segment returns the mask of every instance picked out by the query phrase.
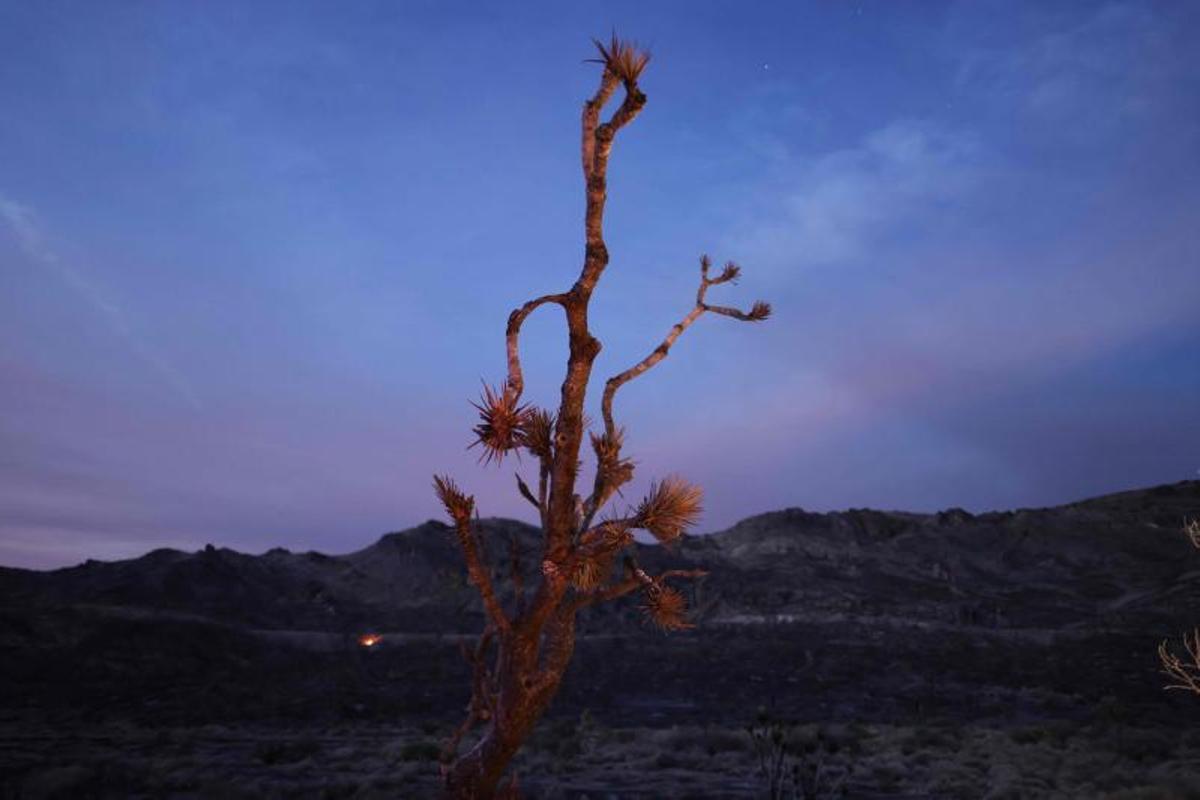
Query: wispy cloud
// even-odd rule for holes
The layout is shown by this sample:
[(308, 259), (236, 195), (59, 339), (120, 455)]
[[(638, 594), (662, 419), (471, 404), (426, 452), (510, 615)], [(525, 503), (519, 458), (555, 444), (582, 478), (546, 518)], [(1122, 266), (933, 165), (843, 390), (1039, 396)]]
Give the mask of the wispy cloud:
[(138, 335), (122, 308), (106, 296), (105, 292), (76, 268), (64, 262), (50, 245), (30, 209), (0, 193), (0, 216), (21, 250), (32, 263), (53, 273), (60, 281), (93, 309), (111, 331), (125, 341), (137, 358), (147, 365), (176, 393), (194, 409), (200, 410), (201, 403), (186, 377), (159, 352)]
[(1174, 35), (1172, 21), (1159, 9), (1143, 4), (1117, 2), (1097, 5), (1090, 14), (1061, 20), (1042, 20), (1043, 32), (1014, 47), (978, 46), (962, 54), (957, 83), (961, 89), (986, 93), (1048, 123), (1065, 123), (1059, 133), (1078, 138), (1094, 138), (1109, 134), (1124, 124), (1163, 109), (1164, 96), (1178, 86), (1179, 77), (1197, 74), (1191, 41)]
[(827, 265), (856, 260), (871, 252), (876, 244), (908, 222), (936, 210), (969, 188), (978, 147), (970, 137), (921, 120), (897, 120), (864, 136), (856, 146), (809, 158), (795, 156), (780, 165), (788, 176), (770, 214), (742, 225), (732, 236), (747, 262), (767, 266), (781, 279), (799, 265)]

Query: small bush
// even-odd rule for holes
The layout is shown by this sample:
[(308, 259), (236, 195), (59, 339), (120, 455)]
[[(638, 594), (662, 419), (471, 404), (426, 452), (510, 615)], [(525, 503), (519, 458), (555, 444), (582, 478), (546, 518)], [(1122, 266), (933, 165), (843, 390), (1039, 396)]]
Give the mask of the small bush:
[(409, 742), (402, 747), (399, 753), (400, 760), (409, 762), (426, 761), (436, 761), (440, 756), (441, 750), (435, 743), (424, 740)]
[(320, 745), (316, 740), (309, 738), (263, 741), (258, 743), (254, 750), (255, 757), (263, 763), (269, 765), (294, 763), (305, 760), (319, 751)]

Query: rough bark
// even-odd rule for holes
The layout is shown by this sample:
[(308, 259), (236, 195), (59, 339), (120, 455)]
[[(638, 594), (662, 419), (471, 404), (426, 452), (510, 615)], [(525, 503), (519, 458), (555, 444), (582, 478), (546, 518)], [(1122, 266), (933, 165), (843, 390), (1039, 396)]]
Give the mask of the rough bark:
[[(603, 401), (606, 436), (593, 439), (599, 464), (596, 485), (586, 503), (576, 493), (577, 466), (585, 427), (584, 405), (593, 365), (602, 345), (588, 327), (588, 303), (610, 260), (602, 231), (607, 194), (607, 167), (617, 133), (635, 119), (647, 101), (636, 82), (649, 56), (614, 37), (607, 46), (596, 42), (604, 67), (596, 93), (583, 105), (581, 159), (585, 188), (584, 260), (578, 278), (568, 291), (534, 298), (511, 312), (506, 326), (507, 376), (503, 391), (486, 390), (480, 409), (482, 421), (475, 429), (485, 447), (486, 460), (501, 458), (506, 450), (524, 446), (540, 460), (537, 496), (517, 474), (518, 492), (538, 509), (544, 535), (540, 575), (532, 600), (526, 598), (516, 550), (511, 551), (515, 603), (511, 616), (504, 611), (470, 525), (475, 503), (447, 478), (435, 477), (435, 485), (453, 520), (471, 582), (479, 590), (489, 623), (474, 651), (463, 650), (473, 669), (472, 694), (464, 720), (447, 742), (442, 756), (445, 796), (458, 799), (515, 796), (515, 777), (506, 790), (497, 790), (512, 758), (555, 696), (574, 652), (577, 614), (589, 605), (642, 591), (653, 619), (679, 622), (681, 596), (664, 585), (667, 578), (699, 578), (703, 571), (674, 569), (651, 577), (627, 557), (625, 579), (607, 584), (614, 558), (633, 541), (628, 528), (652, 526), (647, 517), (611, 520), (591, 529), (591, 519), (618, 486), (632, 478), (632, 463), (620, 455), (622, 439), (612, 420), (612, 396), (620, 386), (659, 362), (682, 332), (706, 310), (749, 320), (764, 319), (769, 308), (759, 303), (748, 313), (703, 304), (707, 287), (734, 279), (738, 270), (730, 264), (718, 278), (708, 278), (708, 259), (702, 259), (702, 281), (695, 306), (650, 356), (608, 382)], [(557, 304), (565, 311), (569, 349), (558, 409), (554, 415), (518, 405), (525, 386), (518, 343), (523, 322), (536, 310), (546, 304)], [(677, 504), (676, 517), (688, 519), (699, 510), (698, 499), (679, 494), (666, 499)], [(608, 120), (601, 122), (603, 108), (623, 86), (624, 100)], [(482, 728), (472, 747), (458, 755), (459, 744), (476, 728)]]

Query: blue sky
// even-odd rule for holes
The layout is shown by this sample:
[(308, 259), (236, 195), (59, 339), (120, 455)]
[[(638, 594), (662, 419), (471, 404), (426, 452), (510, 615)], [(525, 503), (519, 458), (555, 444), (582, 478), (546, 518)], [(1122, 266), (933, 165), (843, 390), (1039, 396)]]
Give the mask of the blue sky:
[[(569, 287), (581, 267), (583, 194), (578, 162), (578, 110), (598, 78), (588, 39), (617, 30), (653, 49), (642, 83), (650, 103), (614, 148), (606, 229), (612, 262), (593, 300), (592, 328), (603, 342), (597, 382), (639, 360), (691, 306), (701, 253), (742, 264), (745, 277), (713, 299), (744, 306), (761, 297), (777, 310), (763, 326), (702, 317), (658, 368), (621, 390), (616, 409), (639, 469), (631, 500), (654, 478), (679, 472), (707, 489), (703, 533), (773, 508), (992, 509), (1053, 504), (1122, 489), (1196, 477), (1200, 462), (1200, 173), (1200, 6), (1188, 3), (836, 2), (806, 3), (0, 3), (0, 427), (0, 564), (43, 567), (135, 555), (157, 546), (350, 550), (439, 514), (430, 475), (446, 471), (477, 496), (482, 514), (532, 518), (513, 488), (514, 461), (485, 469), (466, 448), (480, 382), (503, 379), (506, 314), (529, 297)], [(566, 352), (560, 314), (533, 316), (523, 334), (529, 400), (553, 405)]]

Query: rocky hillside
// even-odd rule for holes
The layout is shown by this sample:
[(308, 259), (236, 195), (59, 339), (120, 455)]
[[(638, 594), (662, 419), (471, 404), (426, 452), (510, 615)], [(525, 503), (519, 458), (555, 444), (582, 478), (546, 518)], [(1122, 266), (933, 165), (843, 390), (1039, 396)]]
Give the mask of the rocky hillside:
[[(761, 705), (795, 719), (1026, 725), (1043, 719), (1090, 726), (1110, 717), (1169, 727), (1188, 717), (1191, 699), (1162, 691), (1155, 647), (1200, 621), (1200, 556), (1181, 531), (1184, 518), (1200, 517), (1200, 482), (1186, 482), (1044, 509), (972, 515), (958, 509), (925, 514), (856, 510), (818, 515), (794, 508), (757, 516), (717, 534), (692, 537), (672, 550), (643, 545), (638, 556), (648, 569), (699, 564), (711, 575), (689, 589), (698, 628), (665, 636), (643, 624), (634, 598), (591, 611), (553, 714), (576, 719), (585, 710), (612, 725), (744, 724)], [(344, 556), (273, 550), (256, 556), (213, 547), (194, 553), (160, 550), (137, 559), (44, 572), (0, 569), (0, 719), (20, 727), (30, 720), (85, 726), (117, 718), (151, 726), (248, 720), (278, 723), (422, 719), (437, 726), (459, 718), (469, 678), (453, 632), (478, 633), (482, 619), (447, 526), (431, 521)], [(532, 573), (539, 531), (515, 521), (484, 520), (481, 535), (499, 575), (507, 575), (514, 542), (525, 572)], [(365, 631), (383, 632), (383, 643), (367, 651), (355, 641)]]
[[(939, 626), (1043, 631), (1150, 626), (1173, 631), (1200, 605), (1200, 558), (1180, 531), (1184, 518), (1200, 517), (1200, 481), (1187, 481), (1054, 507), (973, 515), (956, 508), (934, 514), (853, 510), (823, 514), (790, 509), (755, 516), (716, 534), (690, 537), (669, 552), (658, 546), (639, 546), (639, 559), (651, 567), (698, 565), (712, 572), (693, 592), (698, 620), (714, 624), (778, 621), (826, 622), (858, 617)], [(388, 534), (369, 547), (343, 556), (275, 549), (257, 556), (211, 546), (194, 553), (159, 549), (133, 561), (97, 562), (46, 572), (0, 568), (0, 609), (78, 607), (144, 616), (161, 615), (262, 629), (343, 632), (366, 628), (418, 632), (478, 630), (480, 615), (477, 597), (464, 582), (460, 558), (448, 526), (432, 520), (408, 531)], [(515, 546), (524, 574), (533, 571), (539, 531), (518, 521), (490, 519), (481, 521), (481, 536), (501, 583), (505, 585)], [(593, 624), (602, 627), (630, 615), (629, 605), (599, 611)]]

